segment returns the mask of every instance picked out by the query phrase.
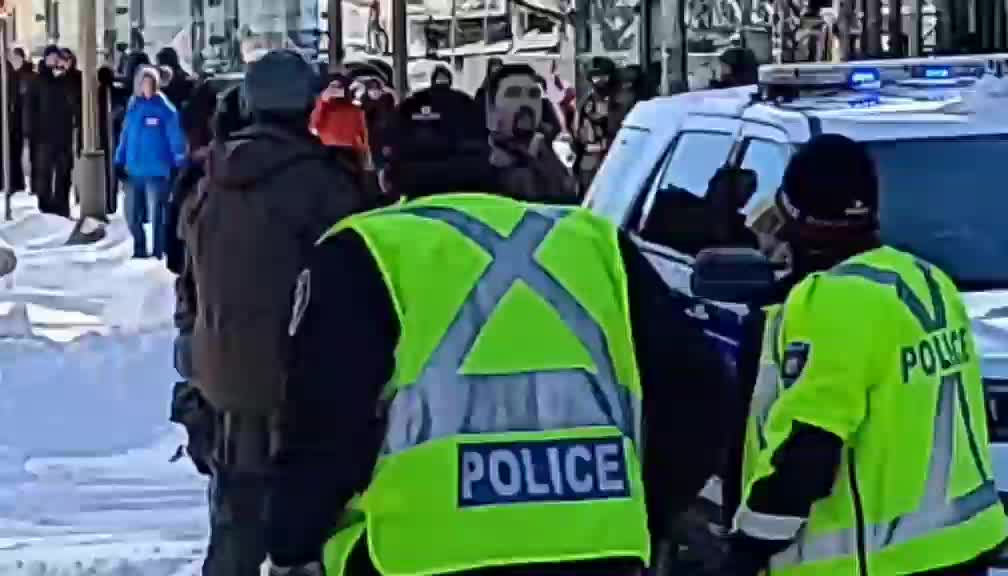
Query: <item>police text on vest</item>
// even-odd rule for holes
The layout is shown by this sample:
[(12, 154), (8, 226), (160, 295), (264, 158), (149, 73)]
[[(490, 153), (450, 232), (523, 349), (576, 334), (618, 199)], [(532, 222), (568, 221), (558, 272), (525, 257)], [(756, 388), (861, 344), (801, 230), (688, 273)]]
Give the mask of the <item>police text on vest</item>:
[(901, 370), (904, 383), (908, 383), (915, 370), (919, 370), (929, 377), (933, 376), (937, 373), (944, 374), (952, 370), (957, 370), (971, 358), (969, 331), (965, 328), (936, 331), (928, 335), (913, 346), (905, 346), (901, 348)]
[(622, 498), (629, 497), (629, 482), (622, 438), (579, 439), (463, 444), (459, 446), (459, 507), (466, 507), (533, 502), (558, 502)]

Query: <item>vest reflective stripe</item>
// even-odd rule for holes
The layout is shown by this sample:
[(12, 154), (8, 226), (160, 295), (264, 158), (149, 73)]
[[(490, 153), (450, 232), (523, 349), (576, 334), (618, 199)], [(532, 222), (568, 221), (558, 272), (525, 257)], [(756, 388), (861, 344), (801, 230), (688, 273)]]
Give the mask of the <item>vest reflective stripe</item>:
[(763, 540), (792, 540), (805, 523), (807, 519), (800, 517), (772, 515), (753, 511), (744, 504), (735, 515), (734, 522), (736, 529), (742, 530), (747, 534)]
[(828, 273), (834, 276), (855, 276), (877, 283), (894, 287), (898, 297), (907, 307), (926, 332), (932, 332), (945, 328), (947, 324), (946, 311), (940, 288), (934, 278), (929, 265), (918, 260), (916, 264), (921, 271), (926, 281), (932, 302), (933, 317), (927, 310), (915, 292), (909, 288), (904, 279), (898, 274), (892, 271), (875, 268), (865, 264), (857, 263), (851, 263), (840, 265)]
[(765, 331), (763, 343), (763, 350), (756, 382), (750, 413), (756, 419), (757, 427), (756, 431), (760, 450), (766, 447), (766, 441), (763, 430), (773, 404), (780, 394), (779, 367), (780, 363), (779, 343), (781, 326), (783, 318), (780, 306), (773, 306), (766, 309), (766, 319), (767, 327)]
[[(993, 506), (1001, 506), (995, 485), (984, 472), (969, 421), (965, 389), (960, 378), (946, 375), (940, 382), (933, 432), (933, 438), (924, 495), (917, 509), (891, 521), (822, 534), (810, 535), (804, 529), (794, 544), (771, 559), (771, 569), (781, 569), (800, 564), (825, 561), (858, 555), (858, 529), (863, 531), (865, 553), (869, 554), (923, 537), (938, 531), (965, 523)], [(928, 312), (921, 301), (897, 273), (859, 263), (845, 264), (831, 271), (831, 275), (852, 276), (894, 287), (900, 299), (928, 334), (947, 327), (946, 310), (940, 288), (934, 278), (929, 265), (917, 261), (926, 281), (932, 301), (933, 314)], [(955, 447), (957, 395), (964, 417), (964, 423), (976, 464), (983, 480), (973, 491), (956, 498), (948, 499)], [(851, 473), (851, 482), (857, 482), (856, 474)], [(847, 460), (849, 466), (853, 466), (853, 456)]]
[[(509, 237), (501, 236), (495, 229), (461, 211), (438, 207), (407, 207), (400, 212), (446, 223), (490, 254), (493, 259), (462, 306), (416, 382), (397, 390), (389, 408), (387, 433), (383, 451), (385, 455), (396, 454), (430, 440), (458, 434), (551, 430), (592, 426), (615, 426), (640, 449), (640, 400), (618, 382), (603, 331), (581, 304), (533, 258), (556, 223), (556, 217), (568, 211), (557, 209), (528, 209)], [(597, 373), (575, 369), (533, 373), (493, 375), (462, 375), (459, 369), (497, 303), (517, 280), (523, 281), (553, 307), (570, 330), (579, 337), (592, 358)]]

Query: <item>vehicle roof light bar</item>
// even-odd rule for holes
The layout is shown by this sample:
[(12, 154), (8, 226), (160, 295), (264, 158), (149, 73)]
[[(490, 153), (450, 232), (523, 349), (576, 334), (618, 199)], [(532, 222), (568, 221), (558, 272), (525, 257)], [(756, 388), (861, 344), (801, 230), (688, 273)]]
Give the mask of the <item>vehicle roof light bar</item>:
[(927, 87), (968, 86), (988, 73), (1000, 77), (1008, 75), (1008, 54), (977, 55), (865, 61), (831, 64), (794, 64), (761, 66), (759, 70), (759, 85), (766, 87), (819, 90), (825, 89), (878, 90), (882, 85), (899, 84)]

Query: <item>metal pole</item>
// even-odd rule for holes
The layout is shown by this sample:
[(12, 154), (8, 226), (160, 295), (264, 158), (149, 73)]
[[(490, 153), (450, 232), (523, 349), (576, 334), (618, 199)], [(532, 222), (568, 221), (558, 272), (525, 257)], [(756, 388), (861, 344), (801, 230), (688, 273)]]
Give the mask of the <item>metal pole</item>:
[(865, 0), (864, 9), (864, 16), (865, 22), (862, 40), (862, 52), (863, 56), (874, 58), (881, 56), (882, 52), (881, 38), (882, 28), (882, 11), (881, 0)]
[(140, 52), (144, 50), (144, 43), (143, 32), (145, 27), (144, 0), (130, 0), (128, 8), (128, 16), (130, 23), (130, 50), (134, 52)]
[(488, 48), (490, 43), (489, 40), (489, 18), (490, 4), (491, 0), (484, 0), (483, 30), (483, 39), (484, 49)]
[(204, 68), (203, 54), (206, 44), (206, 27), (203, 0), (191, 0), (190, 11), (192, 19), (190, 42), (192, 52), (193, 64), (193, 68), (198, 74), (202, 74)]
[(5, 200), (5, 220), (11, 220), (12, 216), (11, 201), (12, 189), (11, 185), (10, 140), (11, 131), (9, 110), (10, 106), (9, 97), (9, 77), (7, 61), (8, 53), (8, 16), (5, 12), (0, 19), (0, 53), (4, 57), (0, 65), (0, 105), (0, 124), (4, 128), (0, 138), (0, 153), (2, 157), (3, 192)]
[(341, 67), (344, 56), (343, 51), (342, 8), (342, 0), (328, 0), (327, 8), (327, 12), (329, 43), (328, 47), (329, 65), (329, 71), (336, 72)]
[(400, 101), (408, 95), (408, 60), (407, 13), (406, 0), (391, 0), (392, 6), (393, 41), (393, 62), (395, 77), (395, 85)]
[(889, 0), (889, 17), (888, 21), (889, 51), (890, 56), (897, 58), (901, 57), (905, 55), (903, 40), (903, 25), (902, 12), (903, 0)]
[(449, 40), (450, 44), (450, 50), (453, 67), (455, 63), (456, 33), (456, 0), (452, 0), (451, 3)]
[(103, 37), (103, 45), (105, 53), (105, 61), (108, 66), (115, 69), (116, 44), (118, 40), (116, 26), (116, 0), (103, 0), (103, 26), (104, 30)]
[(104, 154), (98, 146), (97, 103), (97, 30), (96, 13), (98, 0), (82, 0), (79, 8), (80, 52), (80, 66), (82, 79), (81, 102), (81, 125), (83, 148), (75, 181), (79, 191), (81, 216), (82, 221), (85, 217), (105, 219)]

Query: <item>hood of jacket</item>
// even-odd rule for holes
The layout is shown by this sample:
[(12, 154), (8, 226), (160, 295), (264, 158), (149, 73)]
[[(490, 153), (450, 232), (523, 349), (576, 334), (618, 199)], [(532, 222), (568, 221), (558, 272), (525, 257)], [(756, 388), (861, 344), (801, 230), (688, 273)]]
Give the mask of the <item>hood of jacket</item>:
[(245, 189), (277, 176), (302, 162), (312, 160), (323, 161), (332, 159), (323, 145), (309, 133), (298, 134), (278, 126), (257, 124), (234, 133), (225, 141), (215, 141), (208, 155), (208, 172), (211, 183), (222, 188)]
[(151, 78), (154, 84), (155, 93), (159, 93), (161, 90), (161, 83), (160, 72), (155, 67), (144, 65), (139, 67), (135, 73), (133, 87), (135, 96), (140, 97), (142, 93), (141, 86), (144, 79), (147, 78)]

